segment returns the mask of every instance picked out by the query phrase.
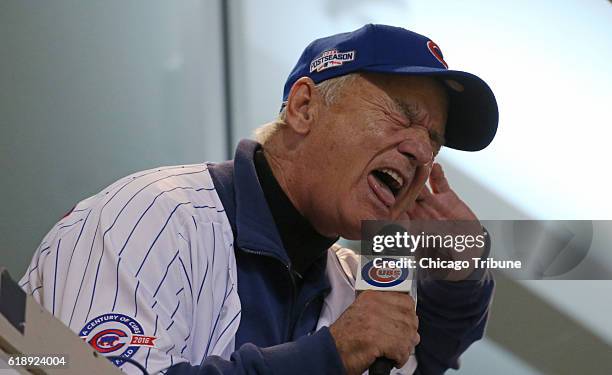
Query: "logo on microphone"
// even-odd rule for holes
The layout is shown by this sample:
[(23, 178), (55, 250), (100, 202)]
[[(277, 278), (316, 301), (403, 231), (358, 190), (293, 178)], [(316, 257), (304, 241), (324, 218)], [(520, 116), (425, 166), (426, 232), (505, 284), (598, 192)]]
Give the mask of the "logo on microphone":
[[(362, 278), (369, 284), (376, 287), (391, 287), (400, 284), (409, 277), (409, 269), (405, 268), (396, 268), (374, 267), (374, 260), (369, 262), (362, 267)], [(394, 261), (390, 258), (382, 258), (382, 260), (389, 260)]]

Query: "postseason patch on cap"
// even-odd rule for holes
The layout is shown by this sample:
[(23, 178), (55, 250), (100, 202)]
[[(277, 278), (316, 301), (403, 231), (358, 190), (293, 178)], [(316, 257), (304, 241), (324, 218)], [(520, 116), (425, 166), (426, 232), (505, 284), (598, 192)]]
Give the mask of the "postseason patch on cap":
[(315, 71), (320, 72), (329, 68), (337, 67), (342, 65), (346, 62), (354, 61), (355, 57), (355, 50), (351, 51), (341, 52), (336, 49), (330, 49), (332, 50), (327, 50), (321, 53), (318, 57), (311, 61), (310, 66), (310, 73)]

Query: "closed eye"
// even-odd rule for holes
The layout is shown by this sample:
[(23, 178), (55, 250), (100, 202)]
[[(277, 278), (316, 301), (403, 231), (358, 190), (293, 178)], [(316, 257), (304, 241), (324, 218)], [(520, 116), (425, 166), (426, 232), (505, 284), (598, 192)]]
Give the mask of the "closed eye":
[[(393, 99), (395, 110), (396, 112), (401, 115), (404, 121), (402, 121), (403, 126), (408, 127), (412, 124), (418, 124), (423, 122), (427, 116), (427, 113), (420, 108), (417, 104), (408, 104), (396, 98)], [(435, 149), (438, 150), (445, 144), (445, 137), (434, 129), (427, 129), (429, 137), (433, 144)]]

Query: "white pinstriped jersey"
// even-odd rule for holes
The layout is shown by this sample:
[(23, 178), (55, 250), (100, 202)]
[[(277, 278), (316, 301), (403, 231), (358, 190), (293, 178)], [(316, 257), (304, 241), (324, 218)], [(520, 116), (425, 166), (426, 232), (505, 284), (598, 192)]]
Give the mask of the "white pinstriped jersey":
[[(105, 354), (128, 356), (144, 365), (150, 373), (160, 371), (181, 360), (197, 364), (207, 355), (220, 355), (227, 359), (234, 349), (234, 335), (240, 320), (240, 303), (237, 295), (235, 261), (232, 250), (233, 235), (205, 164), (148, 170), (123, 178), (96, 195), (82, 201), (45, 236), (20, 285), (49, 311)], [(141, 373), (134, 366), (125, 363), (121, 369), (133, 373)]]
[[(205, 163), (152, 169), (127, 176), (95, 195), (82, 201), (45, 236), (20, 283), (22, 288), (76, 333), (104, 355), (121, 357), (113, 360), (126, 373), (141, 374), (137, 367), (124, 363), (120, 358), (131, 358), (144, 366), (149, 373), (165, 372), (168, 367), (180, 362), (198, 365), (208, 356), (215, 355), (228, 359), (234, 350), (235, 337), (240, 321), (241, 307), (236, 284), (237, 279), (232, 230)], [(354, 300), (354, 287), (350, 282), (355, 254), (350, 250), (335, 246), (329, 251), (327, 274), (333, 289), (325, 300), (317, 328), (333, 323)], [(413, 357), (398, 374), (411, 374), (417, 365)]]

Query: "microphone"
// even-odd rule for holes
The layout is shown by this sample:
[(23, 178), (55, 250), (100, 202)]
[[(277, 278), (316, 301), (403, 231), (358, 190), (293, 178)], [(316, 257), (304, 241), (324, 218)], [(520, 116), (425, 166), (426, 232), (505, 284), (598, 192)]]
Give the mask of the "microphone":
[[(392, 291), (408, 293), (414, 298), (416, 308), (417, 297), (416, 266), (416, 258), (413, 256), (369, 256), (361, 255), (359, 258), (359, 273), (357, 271), (355, 287), (356, 291), (374, 290), (377, 291)], [(394, 361), (384, 357), (380, 357), (373, 362), (369, 369), (369, 375), (389, 375), (395, 364)], [(392, 261), (396, 266), (401, 265), (402, 267), (393, 268), (389, 267), (383, 267), (385, 261), (388, 266)], [(407, 262), (412, 262), (413, 268), (408, 267)]]

